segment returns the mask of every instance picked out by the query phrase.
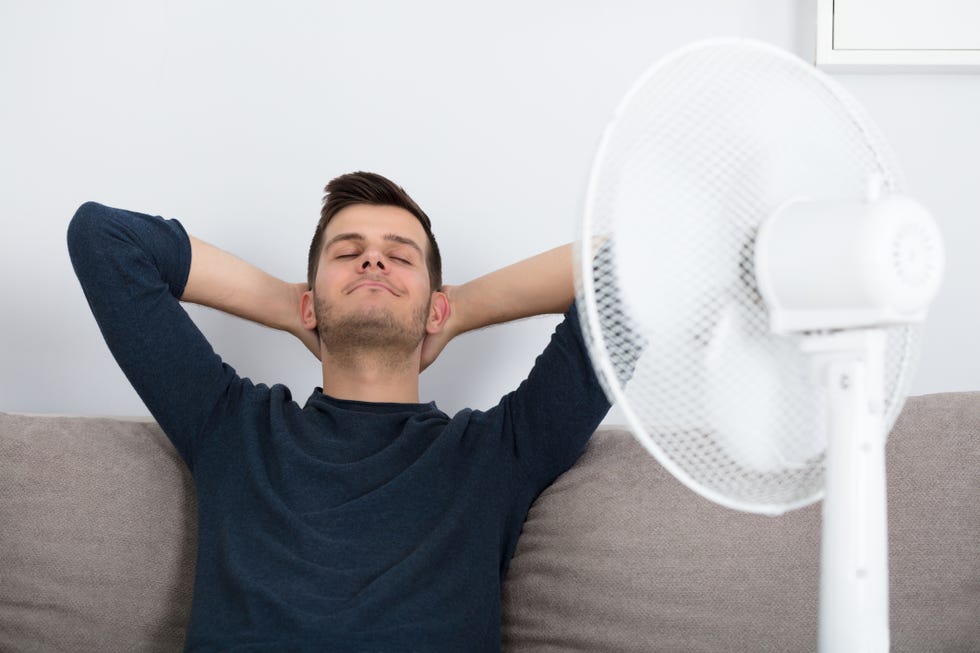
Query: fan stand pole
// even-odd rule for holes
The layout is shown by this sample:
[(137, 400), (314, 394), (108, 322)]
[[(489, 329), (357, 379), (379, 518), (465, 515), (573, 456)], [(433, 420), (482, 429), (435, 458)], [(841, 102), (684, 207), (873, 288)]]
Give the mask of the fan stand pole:
[(884, 407), (883, 399), (885, 334), (881, 330), (866, 329), (809, 337), (805, 349), (814, 353), (821, 380), (825, 387), (829, 406), (825, 496), (823, 504), (819, 617), (819, 653), (886, 653), (889, 649), (887, 517), (886, 506)]

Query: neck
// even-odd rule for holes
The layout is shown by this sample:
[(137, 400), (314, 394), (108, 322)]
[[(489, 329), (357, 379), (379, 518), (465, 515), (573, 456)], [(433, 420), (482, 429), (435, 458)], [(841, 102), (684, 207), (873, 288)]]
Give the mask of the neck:
[(419, 403), (419, 375), (421, 346), (410, 356), (376, 349), (355, 351), (332, 352), (322, 348), (323, 393), (334, 398), (370, 402)]

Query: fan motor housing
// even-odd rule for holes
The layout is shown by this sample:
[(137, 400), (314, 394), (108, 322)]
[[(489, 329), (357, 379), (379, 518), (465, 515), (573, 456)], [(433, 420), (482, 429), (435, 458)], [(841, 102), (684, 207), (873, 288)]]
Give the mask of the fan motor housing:
[(797, 200), (785, 203), (761, 225), (755, 247), (755, 271), (759, 290), (769, 309), (770, 326), (774, 333), (785, 333), (905, 324), (924, 321), (929, 304), (940, 287), (944, 264), (944, 254), (941, 235), (929, 211), (905, 195), (891, 194), (882, 198), (865, 201), (819, 201)]

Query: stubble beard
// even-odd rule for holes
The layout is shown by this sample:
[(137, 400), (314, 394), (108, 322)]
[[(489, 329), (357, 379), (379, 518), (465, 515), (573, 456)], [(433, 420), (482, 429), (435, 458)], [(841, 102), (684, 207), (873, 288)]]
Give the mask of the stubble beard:
[(317, 330), (323, 345), (332, 357), (353, 362), (367, 354), (391, 367), (404, 365), (425, 337), (427, 318), (432, 300), (416, 307), (408, 323), (399, 322), (388, 308), (376, 306), (340, 315), (325, 301), (314, 295), (314, 307), (317, 319)]

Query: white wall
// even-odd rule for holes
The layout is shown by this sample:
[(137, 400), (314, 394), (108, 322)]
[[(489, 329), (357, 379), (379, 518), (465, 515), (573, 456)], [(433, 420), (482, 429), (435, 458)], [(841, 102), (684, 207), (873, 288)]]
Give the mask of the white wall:
[[(190, 231), (290, 281), (304, 279), (306, 254), (326, 180), (357, 168), (381, 172), (402, 184), (432, 216), (444, 255), (446, 282), (457, 283), (575, 238), (590, 163), (601, 131), (621, 95), (651, 62), (676, 47), (701, 37), (731, 35), (761, 38), (812, 60), (815, 17), (813, 1), (761, 0), (610, 1), (512, 0), (478, 3), (452, 1), (162, 2), (47, 2), (0, 3), (0, 270), (0, 410), (97, 414), (146, 414), (105, 347), (70, 268), (64, 240), (66, 223), (80, 203), (88, 200), (181, 219)], [(980, 360), (970, 336), (980, 330), (977, 296), (980, 190), (975, 156), (980, 150), (980, 76), (837, 76), (871, 111), (902, 158), (912, 192), (935, 211), (948, 240), (949, 278), (935, 307), (915, 393), (980, 388)], [(490, 405), (523, 378), (558, 320), (543, 318), (462, 336), (423, 377), (423, 399), (435, 399), (445, 411)], [(220, 354), (242, 374), (262, 382), (285, 382), (302, 403), (321, 378), (318, 363), (292, 338), (214, 312), (190, 309)]]

